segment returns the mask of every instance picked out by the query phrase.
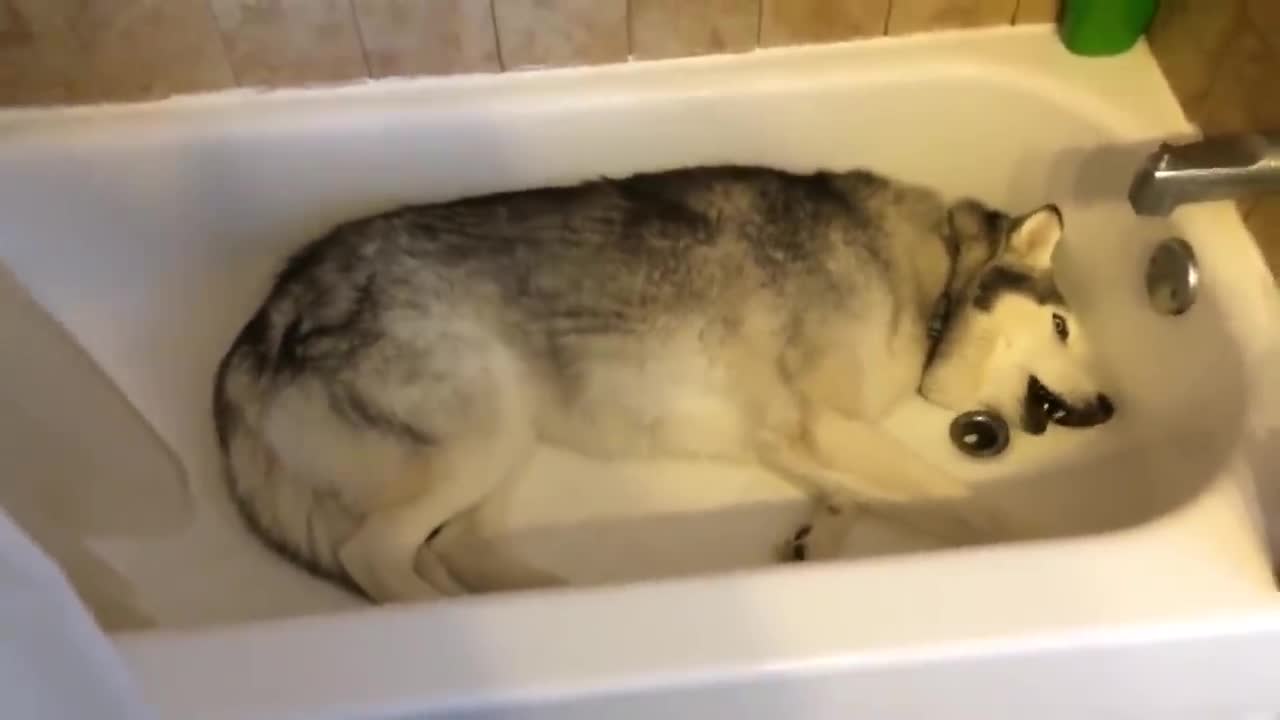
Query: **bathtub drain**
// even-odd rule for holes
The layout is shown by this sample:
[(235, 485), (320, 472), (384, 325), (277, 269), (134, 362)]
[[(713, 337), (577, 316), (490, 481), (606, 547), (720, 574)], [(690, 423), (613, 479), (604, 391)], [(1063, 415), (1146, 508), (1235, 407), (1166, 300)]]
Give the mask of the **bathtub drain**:
[(1008, 425), (999, 414), (985, 410), (975, 410), (960, 414), (952, 422), (950, 428), (950, 436), (953, 443), (961, 452), (972, 457), (985, 458), (996, 456), (1005, 450), (1010, 442)]
[(1173, 237), (1163, 241), (1156, 246), (1149, 259), (1146, 272), (1146, 282), (1148, 294), (1153, 309), (1162, 314), (1174, 316), (1183, 314), (1195, 303), (1200, 279), (1198, 265), (1195, 254), (1190, 244), (1181, 238)]

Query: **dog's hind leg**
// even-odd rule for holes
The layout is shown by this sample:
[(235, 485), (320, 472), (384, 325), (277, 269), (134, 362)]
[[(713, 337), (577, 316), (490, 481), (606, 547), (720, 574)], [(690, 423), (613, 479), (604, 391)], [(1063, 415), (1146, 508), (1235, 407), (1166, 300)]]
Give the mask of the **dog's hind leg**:
[(454, 534), (455, 523), (451, 523), (440, 537), (432, 539), (419, 554), (418, 572), (425, 576), (424, 564), (444, 562), (451, 576), (465, 585), (469, 592), (476, 593), (539, 589), (563, 586), (567, 583), (566, 579), (532, 565), (498, 541), (476, 535), (476, 528), (465, 520), (469, 515), (456, 521), (461, 525)]
[(428, 451), (424, 461), (412, 468), (411, 472), (421, 473), (423, 491), (416, 496), (368, 514), (358, 529), (339, 550), (339, 558), (345, 570), (375, 600), (381, 602), (413, 601), (466, 593), (426, 540), (432, 531), (481, 502), (509, 477), (532, 453), (534, 445), (531, 425), (522, 417), (509, 417), (495, 434), (477, 433), (472, 437), (453, 439)]
[(449, 345), (440, 345), (425, 354), (414, 383), (382, 383), (380, 373), (365, 373), (371, 380), (362, 387), (362, 396), (372, 407), (392, 409), (388, 413), (419, 429), (422, 440), (403, 469), (397, 493), (372, 508), (337, 553), (343, 568), (376, 602), (413, 601), (466, 592), (426, 540), (437, 528), (479, 504), (520, 468), (532, 456), (536, 445), (531, 386), (520, 360), (498, 341), (465, 330), (448, 335)]

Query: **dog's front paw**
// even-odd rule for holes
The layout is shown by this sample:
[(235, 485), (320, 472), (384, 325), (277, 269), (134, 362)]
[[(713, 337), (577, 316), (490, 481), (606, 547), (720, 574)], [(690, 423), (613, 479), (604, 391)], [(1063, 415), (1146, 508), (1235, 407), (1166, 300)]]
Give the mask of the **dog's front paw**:
[(805, 524), (796, 530), (782, 545), (779, 552), (779, 559), (783, 562), (803, 562), (809, 558), (808, 540), (812, 533), (813, 524)]

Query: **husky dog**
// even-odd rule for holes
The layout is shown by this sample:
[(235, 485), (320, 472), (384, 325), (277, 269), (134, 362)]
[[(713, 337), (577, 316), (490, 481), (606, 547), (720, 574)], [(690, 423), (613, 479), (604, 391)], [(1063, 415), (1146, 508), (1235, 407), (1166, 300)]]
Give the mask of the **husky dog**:
[[(993, 408), (1037, 434), (1050, 423), (1079, 426), (1102, 423), (1112, 411), (1088, 374), (1078, 331), (1053, 282), (1049, 258), (1062, 233), (1062, 217), (1051, 205), (1016, 219), (969, 199), (948, 204), (935, 193), (863, 171), (801, 175), (748, 166), (680, 170), (407, 208), (341, 225), (294, 254), (219, 366), (214, 391), (215, 422), (232, 492), (250, 525), (272, 545), (319, 573), (352, 583), (375, 601), (408, 601), (464, 591), (427, 542), (442, 525), (485, 500), (545, 442), (595, 457), (693, 457), (761, 463), (833, 506), (966, 495), (966, 485), (935, 470), (877, 429), (875, 421), (912, 392), (955, 411)], [(822, 412), (851, 420), (838, 457), (816, 448), (812, 428)], [(945, 330), (935, 348), (928, 328), (945, 313)]]

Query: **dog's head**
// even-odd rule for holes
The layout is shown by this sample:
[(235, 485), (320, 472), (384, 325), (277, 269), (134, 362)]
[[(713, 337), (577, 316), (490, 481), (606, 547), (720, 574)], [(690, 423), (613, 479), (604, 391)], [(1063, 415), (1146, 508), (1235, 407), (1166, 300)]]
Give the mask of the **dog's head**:
[[(1049, 205), (1017, 219), (982, 209), (980, 220), (972, 220), (976, 203), (963, 203), (951, 210), (952, 241), (959, 246), (958, 286), (954, 287), (950, 317), (932, 362), (925, 372), (920, 391), (927, 400), (958, 412), (981, 408), (997, 411), (1029, 433), (1042, 434), (1051, 422), (1062, 426), (1087, 427), (1103, 423), (1113, 415), (1113, 407), (1091, 373), (1087, 355), (1087, 338), (1056, 287), (1050, 262), (1053, 251), (1063, 235), (1063, 218), (1056, 207)], [(964, 249), (977, 245), (989, 248), (976, 259)]]

